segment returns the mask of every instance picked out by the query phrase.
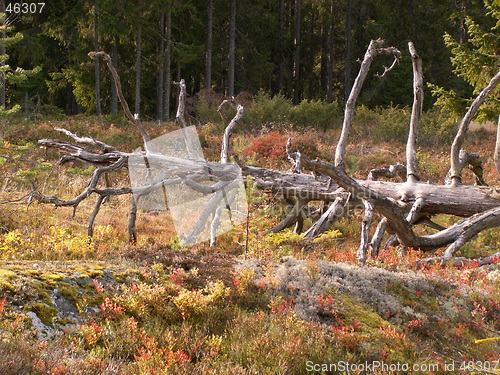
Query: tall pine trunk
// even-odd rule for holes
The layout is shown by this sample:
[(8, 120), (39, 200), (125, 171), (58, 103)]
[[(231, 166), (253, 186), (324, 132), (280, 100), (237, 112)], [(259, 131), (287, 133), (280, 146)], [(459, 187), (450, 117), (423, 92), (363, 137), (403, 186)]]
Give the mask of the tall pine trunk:
[(235, 50), (236, 28), (236, 0), (230, 0), (230, 14), (229, 37), (229, 41), (228, 64), (228, 86), (227, 95), (230, 97), (234, 96), (235, 70)]
[(284, 0), (280, 0), (279, 5), (279, 14), (278, 18), (279, 24), (279, 53), (278, 57), (279, 61), (278, 66), (278, 75), (277, 92), (282, 94), (283, 90), (284, 70), (285, 69), (284, 58), (284, 49), (285, 45), (284, 34), (284, 21), (285, 5)]
[(327, 102), (332, 104), (333, 100), (333, 80), (334, 58), (334, 1), (336, 0), (332, 0), (330, 8), (329, 33), (328, 31), (328, 50), (329, 54), (328, 58), (327, 79)]
[[(118, 112), (118, 98), (116, 86), (115, 82), (113, 77), (111, 77), (111, 84), (110, 107), (110, 113), (113, 114), (117, 114)], [(112, 63), (115, 69), (118, 70), (118, 38), (119, 37), (115, 36), (113, 42), (111, 54)]]
[(300, 46), (301, 40), (300, 36), (301, 30), (301, 0), (295, 0), (295, 15), (294, 38), (294, 53), (293, 76), (293, 103), (297, 105), (300, 101)]
[[(100, 91), (100, 69), (99, 58), (96, 58), (94, 63), (95, 73), (95, 91), (96, 111), (96, 115), (102, 115), (101, 98)], [(98, 0), (94, 0), (94, 49), (96, 52), (99, 51), (98, 30)]]
[(328, 19), (327, 15), (323, 14), (321, 16), (321, 42), (320, 75), (320, 83), (321, 91), (324, 92), (327, 90), (328, 73), (329, 63), (329, 26)]
[(138, 13), (137, 39), (137, 46), (135, 68), (136, 72), (135, 81), (135, 101), (134, 110), (135, 114), (140, 115), (141, 83), (141, 65), (142, 43), (142, 14), (141, 7), (142, 9), (142, 4), (141, 0), (138, 0), (137, 4), (139, 12)]
[(158, 61), (157, 84), (156, 107), (157, 112), (156, 113), (157, 120), (161, 122), (163, 119), (163, 91), (164, 69), (164, 40), (165, 18), (165, 10), (163, 7), (160, 14), (159, 25), (160, 31), (159, 35), (160, 35), (158, 47)]
[(351, 76), (351, 68), (352, 64), (351, 60), (352, 50), (352, 32), (351, 28), (352, 16), (352, 4), (351, 0), (347, 0), (346, 7), (346, 33), (345, 40), (346, 38), (345, 63), (345, 67), (344, 90), (344, 99), (346, 102), (352, 89)]
[(166, 13), (165, 26), (165, 68), (164, 79), (163, 86), (164, 84), (163, 120), (168, 122), (170, 119), (170, 97), (171, 75), (171, 8), (170, 5)]
[(212, 82), (212, 77), (211, 79), (212, 71), (212, 45), (213, 23), (213, 0), (208, 0), (207, 13), (207, 28), (206, 51), (206, 63), (205, 82), (205, 86), (207, 89), (211, 88)]

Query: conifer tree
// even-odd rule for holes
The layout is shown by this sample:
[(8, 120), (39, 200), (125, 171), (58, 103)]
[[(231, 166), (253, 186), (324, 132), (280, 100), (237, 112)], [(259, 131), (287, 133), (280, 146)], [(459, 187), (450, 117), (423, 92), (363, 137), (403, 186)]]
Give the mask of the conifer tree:
[[(450, 110), (453, 114), (462, 115), (472, 100), (488, 83), (491, 79), (500, 69), (500, 0), (486, 0), (485, 4), (487, 17), (478, 22), (470, 16), (465, 16), (465, 23), (467, 34), (466, 40), (457, 41), (448, 33), (444, 36), (447, 47), (451, 48), (454, 72), (473, 88), (471, 98), (464, 98), (454, 90), (448, 91), (441, 87), (433, 86), (434, 92), (438, 97), (438, 103)], [(500, 111), (500, 91), (497, 87), (495, 94), (490, 95), (478, 114), (478, 119), (495, 119)]]
[(9, 25), (8, 19), (5, 13), (0, 13), (0, 94), (0, 118), (19, 111), (21, 107), (17, 104), (7, 108), (8, 101), (7, 98), (7, 88), (13, 85), (19, 84), (25, 80), (30, 76), (39, 72), (42, 68), (38, 67), (31, 70), (26, 70), (19, 67), (14, 69), (8, 64), (9, 56), (7, 53), (7, 48), (20, 42), (23, 38), (22, 33), (18, 32), (13, 35), (9, 36), (13, 31), (13, 27)]

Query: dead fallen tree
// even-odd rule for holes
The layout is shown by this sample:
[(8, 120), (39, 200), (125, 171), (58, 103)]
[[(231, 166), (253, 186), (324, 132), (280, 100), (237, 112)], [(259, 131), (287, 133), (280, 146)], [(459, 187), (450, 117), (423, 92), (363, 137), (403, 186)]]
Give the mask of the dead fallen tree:
[[(444, 256), (451, 264), (457, 250), (480, 232), (500, 225), (500, 194), (492, 187), (488, 187), (482, 176), (482, 163), (478, 155), (462, 150), (469, 123), (488, 94), (492, 92), (500, 80), (500, 73), (495, 76), (474, 102), (462, 122), (450, 154), (451, 166), (447, 184), (439, 185), (421, 182), (419, 177), (416, 149), (423, 98), (422, 85), (422, 63), (411, 42), (409, 47), (414, 69), (414, 100), (410, 122), (405, 165), (399, 164), (386, 168), (372, 170), (366, 180), (353, 179), (345, 171), (344, 159), (356, 102), (373, 59), (379, 54), (389, 54), (395, 57), (391, 68), (386, 68), (384, 74), (394, 68), (402, 53), (393, 47), (385, 48), (381, 39), (370, 43), (346, 106), (342, 132), (336, 149), (335, 163), (310, 159), (298, 150), (293, 150), (293, 141), (289, 140), (286, 148), (293, 167), (291, 173), (244, 165), (235, 155), (236, 164), (228, 163), (231, 132), (243, 114), (243, 108), (232, 101), (226, 101), (238, 110), (228, 125), (224, 137), (220, 163), (207, 162), (189, 153), (186, 158), (158, 154), (151, 145), (149, 136), (138, 120), (131, 115), (122, 94), (120, 98), (128, 117), (143, 137), (145, 150), (140, 153), (146, 165), (156, 167), (157, 173), (142, 186), (116, 188), (100, 186), (100, 179), (104, 174), (127, 167), (133, 154), (122, 152), (97, 140), (79, 137), (65, 130), (61, 130), (78, 144), (46, 139), (38, 141), (40, 146), (55, 148), (66, 154), (60, 162), (79, 161), (96, 167), (85, 191), (71, 200), (62, 200), (56, 197), (46, 197), (36, 190), (31, 197), (39, 202), (76, 208), (86, 198), (97, 195), (94, 211), (89, 219), (88, 231), (91, 236), (94, 221), (105, 198), (112, 195), (135, 194), (131, 201), (129, 216), (129, 234), (132, 241), (136, 240), (135, 225), (139, 199), (153, 191), (157, 191), (169, 186), (187, 186), (202, 195), (213, 194), (188, 237), (194, 239), (208, 222), (213, 246), (220, 215), (234, 199), (233, 189), (240, 173), (245, 177), (251, 177), (258, 189), (280, 195), (293, 206), (284, 219), (270, 231), (276, 232), (303, 221), (303, 208), (313, 201), (323, 201), (326, 207), (313, 225), (304, 232), (304, 237), (313, 238), (329, 229), (334, 222), (354, 208), (362, 208), (364, 212), (358, 256), (360, 263), (364, 263), (369, 255), (375, 258), (387, 232), (390, 244), (400, 244), (404, 247), (429, 251), (447, 247)], [(449, 228), (444, 228), (432, 221), (432, 217), (441, 213), (463, 218)], [(186, 127), (183, 114), (185, 90), (181, 80), (177, 118), (184, 135)], [(461, 183), (461, 171), (468, 166), (475, 172), (478, 186), (470, 186)], [(414, 229), (415, 225), (425, 225), (438, 231), (430, 235), (417, 235)], [(405, 176), (406, 182), (378, 181), (379, 177)], [(381, 218), (371, 238), (370, 234), (376, 212)], [(499, 258), (494, 254), (480, 265)], [(107, 55), (100, 51), (100, 56), (107, 62)], [(119, 78), (114, 78), (120, 93)], [(112, 64), (107, 64), (113, 73)], [(314, 171), (314, 175), (303, 171)]]

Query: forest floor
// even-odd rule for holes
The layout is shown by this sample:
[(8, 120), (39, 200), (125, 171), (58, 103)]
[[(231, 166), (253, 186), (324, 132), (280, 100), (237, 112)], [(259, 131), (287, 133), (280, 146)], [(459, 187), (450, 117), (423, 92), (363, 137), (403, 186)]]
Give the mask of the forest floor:
[[(128, 134), (120, 125), (79, 118), (56, 123), (48, 121), (12, 127), (0, 146), (0, 374), (412, 374), (500, 373), (500, 265), (458, 268), (439, 265), (419, 269), (414, 262), (430, 255), (415, 251), (402, 256), (395, 247), (384, 250), (364, 267), (357, 266), (356, 253), (361, 213), (355, 213), (337, 222), (329, 233), (316, 241), (307, 241), (289, 231), (267, 236), (265, 232), (281, 219), (287, 205), (276, 197), (252, 191), (248, 231), (245, 224), (219, 237), (215, 249), (202, 242), (188, 249), (180, 249), (168, 212), (140, 213), (137, 224), (138, 243), (130, 246), (126, 234), (128, 197), (113, 197), (98, 215), (93, 240), (88, 240), (86, 224), (94, 202), (84, 201), (73, 216), (72, 210), (33, 203), (27, 208), (27, 195), (35, 183), (46, 195), (57, 194), (69, 199), (83, 190), (92, 170), (82, 165), (57, 166), (58, 153), (35, 147), (37, 138), (62, 138), (51, 127), (65, 127), (81, 135), (90, 135), (129, 152), (137, 147), (135, 134)], [(284, 148), (288, 135), (311, 156), (332, 159), (337, 132), (268, 130), (251, 134), (235, 133), (232, 147), (249, 164), (285, 170), (289, 169)], [(354, 138), (347, 161), (350, 174), (363, 178), (371, 168), (404, 161), (404, 143), (394, 142), (376, 143), (366, 138)], [(448, 145), (418, 149), (423, 179), (442, 184), (448, 165)], [(481, 151), (485, 161), (485, 179), (495, 186), (500, 180), (492, 164), (493, 135), (482, 132), (472, 134), (467, 142), (471, 151)], [(460, 256), (476, 257), (498, 252), (499, 229), (486, 230), (461, 250)], [(219, 126), (209, 125), (200, 130), (200, 138), (208, 160), (217, 160), (221, 135)], [(451, 225), (456, 219), (446, 216), (436, 219), (442, 225)], [(113, 176), (113, 184), (126, 183), (127, 176)], [(158, 135), (165, 131), (150, 123), (150, 133)]]

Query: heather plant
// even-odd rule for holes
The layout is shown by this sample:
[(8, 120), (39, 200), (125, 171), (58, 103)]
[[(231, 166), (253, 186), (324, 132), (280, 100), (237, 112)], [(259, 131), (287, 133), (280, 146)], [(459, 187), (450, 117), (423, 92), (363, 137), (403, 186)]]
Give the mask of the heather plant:
[(286, 161), (286, 151), (285, 147), (287, 139), (286, 136), (276, 131), (273, 131), (258, 137), (254, 138), (250, 144), (243, 150), (243, 156), (257, 158), (258, 164), (269, 163), (275, 165), (282, 164), (285, 159)]

